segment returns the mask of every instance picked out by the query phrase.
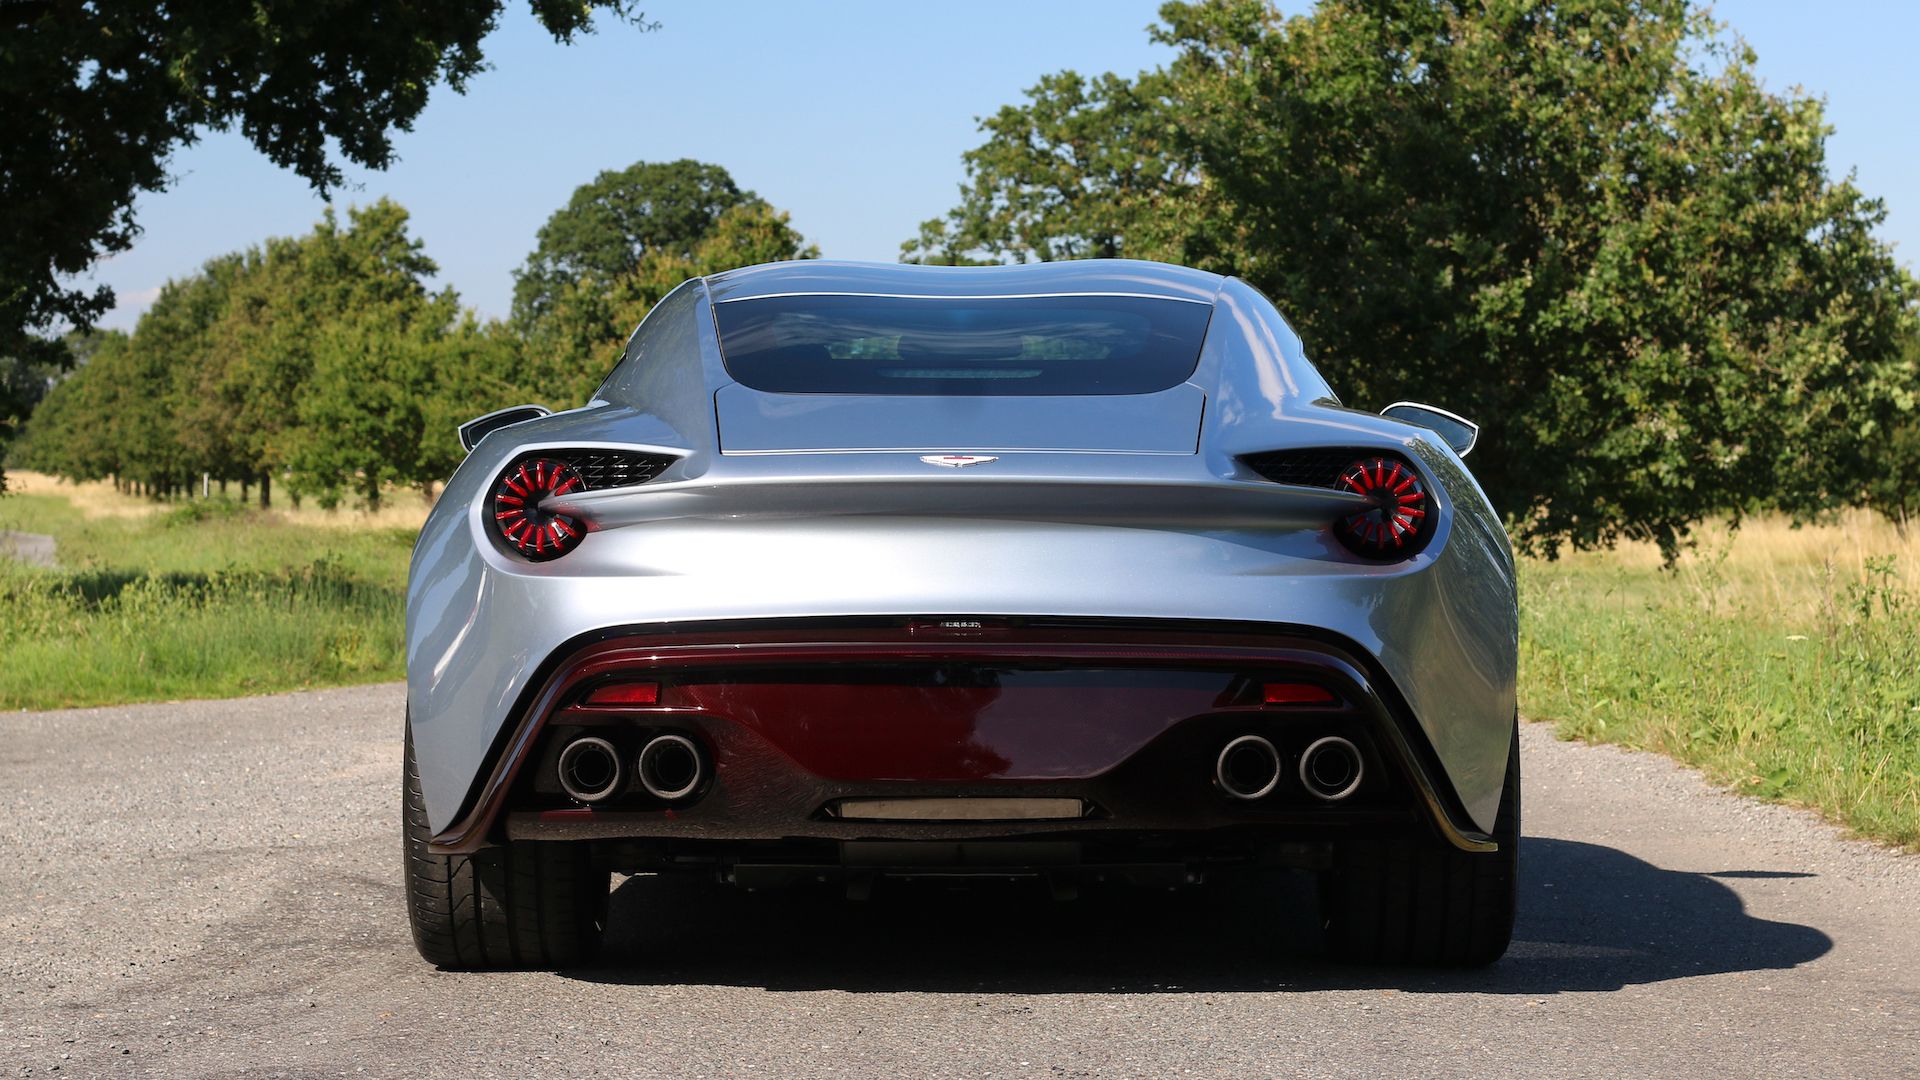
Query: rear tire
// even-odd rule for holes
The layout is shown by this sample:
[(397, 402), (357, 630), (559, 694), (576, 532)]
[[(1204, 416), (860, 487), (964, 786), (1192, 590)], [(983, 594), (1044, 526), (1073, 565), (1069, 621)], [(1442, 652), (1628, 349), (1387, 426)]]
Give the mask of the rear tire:
[(1424, 833), (1341, 846), (1322, 884), (1323, 918), (1330, 952), (1340, 959), (1363, 963), (1462, 967), (1487, 965), (1502, 957), (1511, 940), (1517, 897), (1516, 867), (1520, 837), (1521, 786), (1517, 722), (1516, 718), (1502, 795), (1492, 836), (1500, 850), (1490, 853), (1461, 851), (1438, 837)]
[(523, 841), (485, 848), (470, 855), (439, 855), (429, 852), (429, 831), (409, 724), (405, 741), (403, 793), (403, 843), (408, 911), (415, 945), (422, 957), (441, 968), (460, 970), (513, 967), (560, 967), (580, 962), (598, 948), (609, 898), (609, 872), (596, 868), (586, 844)]

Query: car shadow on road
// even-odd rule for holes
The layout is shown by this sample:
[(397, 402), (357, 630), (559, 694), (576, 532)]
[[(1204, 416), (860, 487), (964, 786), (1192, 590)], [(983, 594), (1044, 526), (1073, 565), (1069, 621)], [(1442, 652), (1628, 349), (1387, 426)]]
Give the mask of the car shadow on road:
[(1826, 954), (1833, 941), (1817, 928), (1754, 918), (1724, 880), (1795, 875), (1735, 870), (1704, 874), (1664, 870), (1614, 848), (1562, 839), (1529, 837), (1522, 848), (1520, 912), (1513, 945), (1504, 960), (1486, 969), (1455, 971), (1347, 966), (1323, 959), (1313, 882), (1303, 874), (1260, 893), (1209, 887), (1166, 892), (1114, 888), (1059, 902), (1032, 883), (884, 883), (871, 900), (851, 901), (824, 887), (752, 892), (686, 878), (628, 877), (613, 892), (606, 949), (596, 965), (563, 973), (587, 981), (653, 985), (714, 984), (797, 990), (1071, 993), (1235, 992), (1378, 988), (1417, 992), (1551, 993), (1602, 990), (1708, 974), (1790, 968)]

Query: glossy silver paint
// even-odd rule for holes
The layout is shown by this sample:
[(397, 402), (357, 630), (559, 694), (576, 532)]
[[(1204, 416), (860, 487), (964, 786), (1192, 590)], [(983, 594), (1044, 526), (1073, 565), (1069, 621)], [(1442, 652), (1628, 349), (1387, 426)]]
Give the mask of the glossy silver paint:
[[(408, 603), (409, 708), (430, 826), (438, 833), (454, 820), (537, 666), (565, 642), (595, 630), (638, 625), (751, 618), (881, 615), (1031, 615), (1251, 621), (1320, 628), (1344, 636), (1376, 657), (1411, 707), (1474, 823), (1490, 831), (1500, 795), (1514, 710), (1517, 616), (1511, 551), (1498, 519), (1458, 456), (1428, 429), (1340, 407), (1283, 319), (1245, 283), (1181, 268), (1126, 260), (983, 268), (939, 268), (806, 262), (752, 268), (687, 282), (656, 307), (629, 341), (624, 360), (589, 405), (490, 433), (456, 472), (423, 529), (412, 562)], [(974, 296), (1129, 292), (1207, 301), (1215, 310), (1198, 366), (1189, 381), (1163, 394), (1104, 398), (897, 398), (759, 393), (728, 379), (715, 336), (712, 303), (799, 292)], [(1400, 450), (1427, 472), (1440, 517), (1431, 543), (1405, 563), (1373, 564), (1347, 553), (1325, 526), (1359, 497), (1269, 483), (1238, 462), (1243, 454), (1327, 445)], [(485, 528), (483, 498), (506, 461), (529, 449), (598, 446), (664, 452), (680, 459), (651, 483), (566, 500), (597, 527), (571, 555), (530, 564), (508, 553)], [(994, 457), (966, 469), (928, 465), (924, 454)]]

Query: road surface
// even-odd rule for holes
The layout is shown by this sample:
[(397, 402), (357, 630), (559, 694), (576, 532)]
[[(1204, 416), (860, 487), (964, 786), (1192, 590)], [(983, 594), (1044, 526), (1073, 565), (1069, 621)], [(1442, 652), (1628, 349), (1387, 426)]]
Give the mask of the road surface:
[(397, 829), (402, 689), (382, 686), (251, 699), (4, 715), (0, 729), (0, 1076), (667, 1076), (874, 1077), (1691, 1075), (1913, 1076), (1920, 1073), (1920, 860), (1848, 841), (1803, 813), (1725, 796), (1658, 757), (1562, 743), (1531, 725), (1523, 733), (1526, 832), (1518, 940), (1500, 965), (1467, 973), (1341, 968), (1313, 958), (1311, 923), (1300, 910), (1259, 911), (1213, 893), (1100, 895), (1062, 903), (1018, 887), (896, 888), (862, 904), (827, 895), (744, 894), (698, 883), (619, 879), (604, 962), (568, 973), (445, 974), (420, 963), (404, 929)]

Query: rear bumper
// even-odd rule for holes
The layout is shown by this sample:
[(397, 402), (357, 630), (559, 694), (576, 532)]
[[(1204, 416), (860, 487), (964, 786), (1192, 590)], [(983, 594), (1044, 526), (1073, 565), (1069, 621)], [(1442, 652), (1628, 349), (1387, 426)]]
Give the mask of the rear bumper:
[[(571, 644), (549, 660), (452, 824), (433, 838), (436, 851), (454, 854), (510, 838), (703, 843), (1039, 840), (1215, 833), (1314, 838), (1359, 828), (1430, 828), (1461, 849), (1488, 850), (1396, 689), (1350, 644), (1309, 633), (1228, 625), (1155, 625), (1137, 620), (933, 619), (793, 620), (645, 629)], [(607, 739), (629, 758), (646, 737), (681, 733), (698, 743), (711, 772), (693, 797), (666, 804), (633, 790), (585, 807), (559, 793), (552, 771), (563, 742), (584, 734)], [(1059, 799), (1080, 811), (1038, 820), (918, 820), (850, 816), (849, 799)], [(1294, 776), (1305, 747), (1329, 734), (1354, 742), (1366, 763), (1365, 780), (1354, 794), (1333, 804), (1312, 795)], [(1281, 756), (1281, 784), (1259, 799), (1234, 798), (1220, 788), (1214, 773), (1222, 746), (1245, 733), (1269, 739)], [(657, 682), (657, 703), (616, 709), (586, 707), (585, 694), (611, 681)], [(1331, 690), (1333, 704), (1269, 706), (1258, 691), (1265, 682), (1303, 682)]]

